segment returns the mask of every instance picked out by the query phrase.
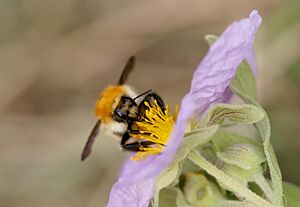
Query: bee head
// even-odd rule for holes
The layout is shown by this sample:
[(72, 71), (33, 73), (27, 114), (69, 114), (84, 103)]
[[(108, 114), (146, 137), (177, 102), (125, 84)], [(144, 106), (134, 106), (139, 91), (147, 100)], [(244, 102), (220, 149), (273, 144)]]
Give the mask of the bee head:
[(131, 98), (126, 96), (122, 96), (120, 101), (113, 114), (113, 118), (118, 121), (128, 121), (128, 119), (133, 119), (137, 117), (137, 109), (138, 107), (136, 102)]
[[(131, 88), (125, 85), (111, 86), (111, 85), (104, 89), (100, 95), (100, 97), (97, 101), (95, 111), (97, 119), (98, 118), (105, 124), (109, 123), (112, 119), (114, 117), (112, 117), (116, 109), (121, 103), (120, 104), (121, 98), (125, 96), (129, 98), (133, 97), (136, 95)], [(125, 106), (128, 102), (125, 104), (124, 102)]]

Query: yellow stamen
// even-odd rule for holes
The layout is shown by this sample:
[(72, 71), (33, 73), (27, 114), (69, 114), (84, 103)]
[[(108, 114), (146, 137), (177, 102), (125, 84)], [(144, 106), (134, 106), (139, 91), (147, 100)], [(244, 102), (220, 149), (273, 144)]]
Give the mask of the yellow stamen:
[(131, 135), (131, 136), (141, 141), (141, 142), (146, 141), (150, 141), (154, 143), (147, 146), (140, 147), (138, 152), (130, 159), (135, 160), (140, 160), (144, 159), (148, 156), (157, 154), (161, 153), (164, 149), (167, 143), (175, 122), (177, 117), (178, 107), (176, 109), (174, 116), (170, 116), (168, 109), (168, 105), (164, 111), (159, 106), (156, 100), (154, 100), (154, 104), (153, 106), (146, 102), (143, 103), (149, 108), (145, 111), (145, 115), (140, 122), (135, 122), (133, 126), (134, 130), (139, 132)]

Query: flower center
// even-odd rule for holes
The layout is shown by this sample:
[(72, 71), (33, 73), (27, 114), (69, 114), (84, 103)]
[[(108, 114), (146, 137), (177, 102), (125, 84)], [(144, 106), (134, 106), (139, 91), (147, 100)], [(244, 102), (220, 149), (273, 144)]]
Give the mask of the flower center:
[[(176, 109), (174, 116), (169, 115), (168, 106), (167, 104), (166, 109), (163, 109), (158, 105), (156, 100), (154, 100), (154, 104), (150, 105), (147, 101), (143, 103), (149, 108), (145, 111), (145, 115), (140, 122), (134, 122), (133, 129), (138, 132), (130, 135), (139, 140), (142, 144), (139, 149), (140, 151), (135, 154), (131, 159), (136, 161), (145, 159), (147, 156), (158, 154), (162, 152), (166, 146), (167, 143), (175, 122), (177, 117), (176, 118), (178, 109)], [(148, 145), (142, 143), (143, 142), (152, 143)]]

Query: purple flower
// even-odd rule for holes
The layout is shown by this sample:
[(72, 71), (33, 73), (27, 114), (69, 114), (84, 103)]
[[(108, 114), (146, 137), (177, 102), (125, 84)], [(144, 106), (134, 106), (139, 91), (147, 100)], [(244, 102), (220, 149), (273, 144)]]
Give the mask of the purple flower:
[(261, 22), (261, 18), (257, 11), (252, 11), (249, 17), (233, 23), (229, 26), (226, 29), (216, 42), (211, 46), (207, 54), (197, 68), (193, 76), (190, 92), (185, 95), (181, 102), (181, 107), (179, 111), (176, 123), (172, 125), (172, 129), (168, 137), (167, 144), (160, 153), (154, 153), (141, 160), (137, 161), (130, 159), (125, 161), (118, 180), (112, 188), (107, 207), (147, 207), (154, 193), (156, 178), (160, 172), (168, 166), (174, 157), (184, 135), (187, 121), (192, 118), (197, 118), (213, 104), (226, 101), (231, 94), (231, 92), (228, 87), (236, 72), (238, 66), (245, 58), (254, 71), (257, 71), (253, 50), (253, 46), (255, 35)]

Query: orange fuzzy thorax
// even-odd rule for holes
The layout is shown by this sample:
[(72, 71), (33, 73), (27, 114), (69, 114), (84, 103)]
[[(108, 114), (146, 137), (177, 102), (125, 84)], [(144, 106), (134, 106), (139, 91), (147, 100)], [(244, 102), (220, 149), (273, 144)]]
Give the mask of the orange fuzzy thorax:
[(104, 89), (100, 96), (99, 100), (97, 101), (95, 111), (96, 115), (102, 122), (106, 123), (106, 124), (110, 122), (112, 118), (112, 113), (115, 109), (121, 98), (126, 92), (126, 88), (125, 90), (124, 86), (109, 86), (105, 89)]

